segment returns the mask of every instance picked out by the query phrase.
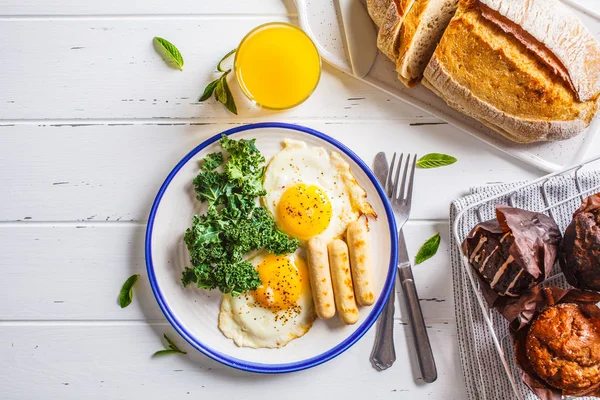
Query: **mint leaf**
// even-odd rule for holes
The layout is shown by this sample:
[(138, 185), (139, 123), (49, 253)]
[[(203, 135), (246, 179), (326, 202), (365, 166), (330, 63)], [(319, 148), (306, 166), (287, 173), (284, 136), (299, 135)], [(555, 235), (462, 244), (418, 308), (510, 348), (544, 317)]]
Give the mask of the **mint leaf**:
[(416, 165), (420, 168), (424, 168), (424, 169), (441, 167), (453, 164), (457, 161), (457, 159), (449, 155), (438, 153), (431, 153), (424, 156), (417, 160)]
[(227, 99), (225, 106), (229, 111), (237, 115), (238, 113), (236, 104), (225, 77), (223, 79), (223, 88), (224, 88)]
[(199, 100), (199, 102), (203, 102), (204, 101), (211, 97), (217, 85), (220, 80), (220, 78), (209, 83), (206, 87), (202, 95)]
[(215, 99), (223, 104), (231, 112), (237, 115), (238, 113), (236, 104), (230, 89), (228, 85), (226, 77), (233, 70), (231, 69), (224, 70), (221, 66), (224, 60), (231, 56), (238, 49), (233, 49), (222, 58), (217, 65), (217, 71), (223, 73), (220, 78), (213, 81), (208, 84), (199, 100), (201, 102), (207, 100), (214, 92)]
[(171, 354), (175, 353), (179, 353), (178, 351), (169, 349), (164, 349), (166, 350), (161, 350), (157, 351), (153, 354), (154, 356), (161, 355)]
[(127, 279), (123, 285), (120, 292), (119, 297), (119, 304), (121, 308), (127, 307), (132, 301), (132, 295), (133, 287), (137, 281), (140, 275), (138, 274), (134, 274)]
[(216, 86), (215, 91), (215, 96), (218, 101), (225, 105), (227, 102), (227, 94), (224, 88), (224, 82), (226, 78), (226, 74), (224, 74), (219, 80)]
[(157, 51), (163, 58), (167, 64), (174, 65), (181, 70), (183, 69), (184, 61), (182, 56), (180, 52), (177, 47), (167, 40), (163, 38), (158, 37), (154, 37), (154, 41), (155, 47)]
[(441, 240), (440, 234), (436, 232), (436, 234), (425, 242), (417, 254), (415, 258), (415, 264), (419, 264), (432, 257), (437, 253)]
[(174, 353), (187, 354), (187, 352), (180, 350), (169, 337), (165, 334), (164, 333), (164, 337), (167, 342), (167, 347), (166, 349), (157, 351), (153, 354), (154, 356), (159, 355), (172, 354)]

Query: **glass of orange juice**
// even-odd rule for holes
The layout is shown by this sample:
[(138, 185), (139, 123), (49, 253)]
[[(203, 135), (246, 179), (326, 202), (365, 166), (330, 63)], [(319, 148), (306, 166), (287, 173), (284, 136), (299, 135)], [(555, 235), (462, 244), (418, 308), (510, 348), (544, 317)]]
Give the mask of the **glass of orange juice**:
[(300, 29), (290, 24), (281, 22), (272, 22), (257, 27), (248, 33), (242, 40), (236, 52), (234, 67), (237, 80), (244, 94), (252, 101), (265, 108), (277, 110), (287, 109), (298, 105), (307, 99), (316, 88), (321, 74), (321, 61), (316, 47), (310, 38)]

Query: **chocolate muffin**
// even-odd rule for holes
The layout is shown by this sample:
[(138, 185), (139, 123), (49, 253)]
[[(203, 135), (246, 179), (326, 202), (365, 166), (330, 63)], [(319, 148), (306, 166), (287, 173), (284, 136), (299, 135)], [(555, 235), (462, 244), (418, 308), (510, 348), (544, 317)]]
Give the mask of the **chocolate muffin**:
[(484, 222), (475, 226), (462, 244), (464, 253), (467, 257), (470, 264), (482, 281), (489, 285), (489, 290), (483, 284), (484, 294), (489, 304), (494, 303), (497, 296), (507, 296), (516, 297), (544, 280), (549, 276), (556, 258), (561, 238), (560, 230), (554, 221), (549, 217), (543, 214), (501, 205), (497, 205), (496, 210), (496, 219)]
[(546, 308), (532, 323), (526, 337), (525, 343), (526, 353), (530, 365), (538, 376), (551, 386), (561, 390), (563, 394), (573, 394), (580, 393), (600, 382), (600, 335), (594, 325), (582, 312), (579, 306), (573, 303), (564, 303)]
[(573, 286), (580, 289), (588, 289), (600, 291), (600, 194), (596, 194), (586, 198), (579, 209), (574, 213), (572, 221), (566, 229), (559, 257), (561, 268), (568, 282)]
[(514, 257), (510, 253), (510, 248), (514, 245), (515, 239), (512, 232), (495, 233), (481, 229), (474, 233), (473, 237), (468, 240), (468, 250), (466, 254), (469, 258), (469, 262), (484, 281), (488, 283), (493, 290), (500, 295), (516, 296), (538, 283), (538, 282), (532, 275), (528, 273), (516, 262)]

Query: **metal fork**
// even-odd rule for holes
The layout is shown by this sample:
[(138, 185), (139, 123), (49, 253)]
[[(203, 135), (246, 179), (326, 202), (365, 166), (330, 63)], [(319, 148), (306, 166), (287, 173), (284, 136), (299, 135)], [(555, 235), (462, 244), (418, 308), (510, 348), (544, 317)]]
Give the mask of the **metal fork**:
[[(394, 211), (398, 228), (399, 261), (398, 268), (399, 275), (408, 309), (415, 341), (419, 364), (424, 382), (434, 382), (437, 378), (437, 372), (419, 301), (414, 282), (403, 233), (402, 228), (408, 219), (410, 214), (417, 154), (412, 157), (408, 153), (403, 169), (402, 162), (405, 154), (400, 154), (397, 164), (395, 152), (384, 184), (386, 193)], [(393, 323), (395, 296), (395, 287), (394, 287), (378, 323), (374, 347), (371, 356), (371, 360), (376, 367), (381, 370), (389, 368), (396, 359), (393, 337)], [(385, 153), (379, 153), (376, 157), (381, 165), (385, 157)], [(381, 177), (385, 174), (380, 172), (377, 176)], [(402, 181), (398, 182), (402, 171)]]

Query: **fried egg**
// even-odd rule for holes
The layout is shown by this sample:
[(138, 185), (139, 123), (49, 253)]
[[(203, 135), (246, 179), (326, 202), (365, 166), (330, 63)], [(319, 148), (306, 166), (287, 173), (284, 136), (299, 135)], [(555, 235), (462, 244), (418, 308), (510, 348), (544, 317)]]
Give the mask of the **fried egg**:
[(358, 219), (361, 214), (376, 217), (374, 210), (366, 199), (366, 193), (351, 173), (349, 164), (336, 152), (328, 153), (324, 148), (307, 146), (303, 141), (285, 140), (281, 151), (273, 157), (266, 168), (263, 184), (266, 194), (261, 201), (273, 216), (279, 229), (291, 236), (298, 238), (303, 243), (314, 237), (318, 237), (327, 242), (341, 237), (350, 223)]
[(218, 326), (222, 333), (228, 338), (232, 339), (239, 346), (257, 348), (277, 348), (282, 347), (292, 340), (302, 336), (309, 331), (316, 317), (312, 299), (306, 263), (297, 253), (279, 256), (264, 253), (249, 260), (258, 270), (262, 285), (254, 291), (248, 291), (235, 297), (224, 295), (222, 300)]

